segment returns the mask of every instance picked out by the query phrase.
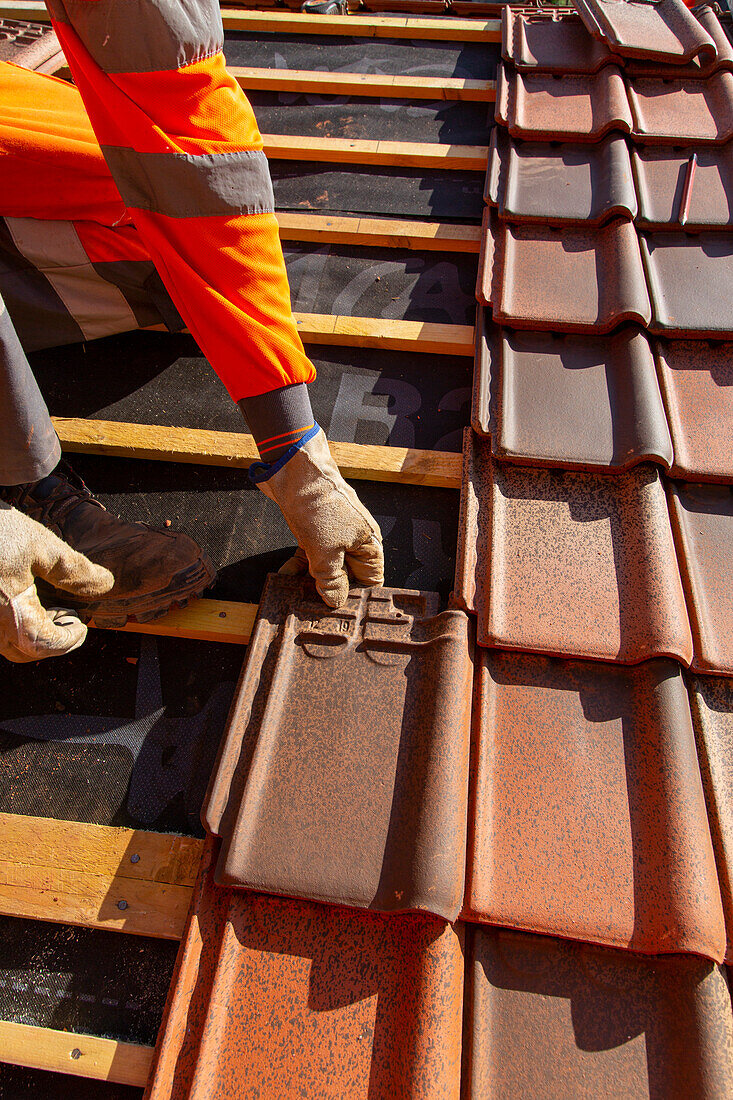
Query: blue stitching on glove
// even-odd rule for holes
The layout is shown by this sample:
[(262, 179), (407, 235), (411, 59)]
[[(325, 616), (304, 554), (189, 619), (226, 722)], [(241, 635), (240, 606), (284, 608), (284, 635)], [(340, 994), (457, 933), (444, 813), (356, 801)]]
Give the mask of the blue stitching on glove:
[(251, 482), (256, 485), (269, 479), (275, 474), (309, 441), (321, 430), (320, 426), (317, 422), (274, 463), (270, 464), (260, 461), (253, 463), (248, 470), (248, 476)]

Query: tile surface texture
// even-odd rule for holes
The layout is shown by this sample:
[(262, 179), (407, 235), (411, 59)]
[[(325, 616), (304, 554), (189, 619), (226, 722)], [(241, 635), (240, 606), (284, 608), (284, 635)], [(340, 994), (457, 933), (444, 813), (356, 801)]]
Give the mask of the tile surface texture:
[(563, 144), (559, 146), (537, 143), (517, 143), (500, 127), (493, 127), (487, 175), (486, 201), (498, 207), (500, 216), (515, 221), (539, 221), (548, 224), (600, 225), (616, 217), (636, 218), (637, 203), (628, 147), (620, 135), (609, 135), (597, 144)]
[(206, 829), (224, 838), (216, 881), (224, 884), (384, 911), (427, 910), (454, 921), (461, 905), (464, 879), (472, 660), (466, 614), (455, 610), (436, 615), (437, 595), (389, 589), (353, 590), (346, 605), (336, 612), (325, 607), (309, 581), (272, 576), (268, 580), (205, 812)]
[(723, 144), (733, 136), (733, 73), (725, 71), (700, 80), (665, 77), (635, 78), (628, 86), (628, 96), (632, 114), (634, 135), (638, 140), (651, 143), (658, 142), (669, 144), (706, 143)]
[(686, 687), (678, 663), (663, 658), (632, 667), (483, 650), (479, 656), (474, 713), (476, 756), (467, 897), (463, 915), (468, 919), (653, 953), (692, 952), (722, 962), (725, 954), (724, 920)]
[(280, 1100), (298, 1100), (305, 1096), (328, 1100), (369, 1100), (376, 1097), (402, 1097), (408, 1100), (459, 1100), (463, 974), (463, 929), (422, 914), (381, 915), (215, 887), (211, 870), (217, 855), (210, 850), (204, 860), (159, 1039), (147, 1100), (232, 1100), (236, 1097), (276, 1097)]
[(640, 235), (641, 249), (652, 305), (653, 316), (649, 331), (674, 336), (733, 336), (733, 234), (709, 232), (691, 234), (680, 232), (649, 232)]
[(718, 866), (718, 873), (728, 933), (727, 962), (733, 961), (733, 680), (721, 677), (696, 676), (690, 678), (690, 694), (693, 718), (713, 840)]
[(504, 648), (631, 663), (655, 656), (672, 656), (689, 665), (692, 657), (692, 641), (662, 480), (656, 468), (644, 464), (627, 473), (581, 473), (519, 467), (492, 461), (489, 443), (467, 432), (464, 442), (464, 465), (456, 583), (456, 591), (466, 607), (478, 613), (478, 643)]
[(674, 464), (671, 470), (672, 476), (691, 481), (716, 481), (733, 482), (733, 344), (708, 341), (657, 340), (656, 353), (660, 385), (674, 447)]
[(482, 324), (475, 370), (474, 428), (491, 437), (493, 454), (501, 460), (574, 469), (612, 468), (623, 469), (650, 460), (668, 468), (673, 460), (672, 445), (657, 380), (653, 353), (644, 332), (630, 325), (604, 338), (592, 336), (566, 336), (554, 333), (512, 331)]
[(467, 961), (467, 1017), (464, 1029), (467, 1070), (465, 1096), (470, 1100), (497, 1100), (512, 1097), (541, 1097), (545, 1100), (608, 1098), (612, 1100), (691, 1100), (721, 1100), (733, 1091), (733, 1024), (729, 991), (723, 967), (692, 956), (648, 959), (626, 952), (505, 930), (471, 929)]
[(633, 171), (639, 205), (638, 227), (651, 229), (680, 228), (680, 218), (691, 157), (695, 155), (697, 159), (692, 180), (685, 229), (733, 229), (733, 150), (730, 145), (708, 148), (652, 146), (635, 146), (631, 153)]
[(609, 64), (593, 75), (562, 76), (558, 74), (542, 74), (515, 72), (501, 65), (498, 73), (495, 120), (507, 128), (513, 136), (538, 141), (562, 141), (595, 142), (612, 129), (630, 133), (633, 122), (622, 74), (618, 67)]
[(703, 671), (717, 672), (733, 676), (733, 548), (733, 487), (675, 482), (670, 484), (670, 511), (688, 605), (695, 650), (693, 669)]
[(679, 64), (699, 58), (702, 64), (714, 61), (717, 56), (716, 44), (681, 0), (656, 0), (655, 4), (641, 0), (572, 0), (589, 32), (604, 43), (614, 52), (624, 56), (658, 60), (664, 62)]
[(492, 305), (495, 321), (517, 328), (604, 333), (629, 320), (648, 325), (652, 315), (637, 234), (632, 222), (617, 219), (599, 228), (559, 228), (530, 224), (515, 225), (500, 221), (490, 206), (484, 216), (482, 251), (479, 263), (477, 295), (482, 303)]
[(546, 13), (521, 12), (505, 4), (502, 10), (502, 56), (518, 70), (565, 74), (593, 74), (606, 64), (619, 62), (604, 44), (591, 36), (578, 16), (552, 17)]

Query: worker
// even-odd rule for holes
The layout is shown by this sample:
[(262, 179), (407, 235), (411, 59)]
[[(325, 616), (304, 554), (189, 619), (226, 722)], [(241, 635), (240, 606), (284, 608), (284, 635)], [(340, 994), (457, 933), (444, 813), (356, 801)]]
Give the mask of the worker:
[[(20, 322), (38, 298), (41, 321), (83, 334), (109, 295), (90, 293), (80, 311), (77, 293), (94, 287), (95, 264), (90, 261), (87, 283), (77, 250), (87, 257), (94, 239), (124, 261), (153, 262), (166, 295), (240, 407), (262, 458), (249, 469), (250, 480), (279, 506), (299, 546), (282, 573), (311, 573), (322, 599), (335, 608), (348, 598), (349, 574), (365, 587), (383, 583), (383, 555), (379, 526), (340, 475), (323, 432), (313, 418), (307, 386), (316, 374), (304, 351), (293, 318), (268, 168), (251, 105), (225, 68), (219, 0), (49, 0), (47, 6), (77, 87), (9, 65), (0, 65), (0, 213), (17, 231), (4, 250), (18, 253), (17, 277), (35, 288), (15, 310)], [(14, 661), (29, 661), (75, 649), (85, 638), (84, 618), (112, 624), (131, 615), (148, 620), (172, 603), (198, 596), (214, 575), (208, 559), (188, 536), (126, 523), (107, 512), (61, 458), (58, 439), (7, 310), (0, 311), (0, 487), (0, 653)], [(70, 273), (55, 253), (69, 237), (70, 224), (77, 253), (76, 297), (54, 272)], [(43, 579), (57, 608), (45, 610), (39, 600), (34, 578)]]

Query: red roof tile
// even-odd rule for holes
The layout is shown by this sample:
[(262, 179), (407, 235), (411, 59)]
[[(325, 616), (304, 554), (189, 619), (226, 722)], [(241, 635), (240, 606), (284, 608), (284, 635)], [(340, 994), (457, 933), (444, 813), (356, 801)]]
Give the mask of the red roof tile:
[(719, 879), (728, 932), (728, 961), (733, 961), (733, 680), (720, 677), (699, 676), (691, 678), (691, 704), (712, 835), (718, 866)]
[(346, 605), (337, 612), (324, 607), (311, 583), (272, 575), (267, 582), (205, 814), (207, 829), (224, 837), (216, 881), (224, 884), (384, 911), (425, 910), (454, 921), (460, 909), (464, 882), (472, 657), (466, 615), (455, 610), (436, 615), (437, 595), (389, 589), (353, 590)]
[(699, 58), (702, 64), (713, 62), (717, 56), (716, 44), (681, 0), (656, 0), (652, 3), (641, 0), (630, 0), (621, 3), (617, 0), (572, 0), (589, 32), (616, 53), (629, 57), (637, 57), (671, 63), (680, 64)]
[(502, 65), (499, 69), (496, 98), (496, 121), (507, 128), (512, 135), (530, 140), (595, 142), (610, 130), (631, 131), (633, 124), (623, 78), (619, 67), (608, 65), (592, 76), (566, 76), (515, 72)]
[(485, 324), (482, 328), (475, 370), (476, 403), (473, 422), (477, 431), (491, 436), (493, 455), (504, 460), (574, 469), (625, 468), (650, 459), (668, 467), (673, 461), (672, 445), (657, 380), (653, 354), (644, 332), (629, 326), (608, 337), (568, 336), (551, 333), (515, 332)]
[(613, 56), (606, 46), (592, 37), (578, 17), (545, 12), (520, 11), (505, 4), (502, 13), (502, 56), (519, 70), (533, 70), (551, 73), (556, 72), (563, 75), (593, 73), (610, 62), (618, 64), (618, 59)]
[(463, 971), (463, 932), (433, 917), (417, 914), (387, 916), (214, 887), (210, 865), (216, 857), (211, 848), (205, 858), (159, 1038), (148, 1100), (232, 1100), (236, 1097), (271, 1097), (280, 1100), (402, 1097), (417, 1100), (459, 1100)]
[(670, 510), (695, 645), (694, 669), (733, 675), (733, 520), (733, 487), (674, 482), (670, 486)]
[(602, 333), (609, 331), (626, 319), (649, 324), (651, 311), (637, 235), (632, 222), (618, 219), (600, 228), (556, 228), (538, 225), (513, 225), (498, 220), (487, 207), (483, 229), (483, 249), (479, 264), (477, 295), (481, 302), (492, 305), (494, 320), (513, 327)]
[(714, 74), (706, 79), (694, 80), (668, 77), (636, 78), (628, 86), (629, 101), (633, 117), (633, 133), (639, 140), (669, 144), (696, 143), (725, 143), (733, 136), (733, 73), (725, 71)]
[(642, 253), (654, 315), (649, 331), (674, 336), (733, 336), (733, 234), (710, 232), (691, 234), (684, 232), (649, 232), (640, 235)]
[[(686, 182), (689, 172), (694, 171), (691, 182), (685, 225), (686, 230), (713, 228), (728, 229), (733, 227), (733, 150), (727, 145), (721, 148), (705, 148), (653, 146), (634, 147), (630, 153), (639, 204), (639, 215), (637, 222), (640, 228), (679, 228)], [(694, 169), (689, 168), (692, 155), (696, 157)]]
[(687, 694), (679, 665), (669, 660), (648, 661), (633, 668), (486, 650), (480, 654), (474, 715), (477, 763), (474, 786), (467, 899), (463, 915), (468, 919), (629, 948), (644, 953), (694, 952), (722, 962), (725, 952), (725, 927)]
[(688, 480), (733, 481), (733, 344), (701, 341), (660, 341), (656, 345), (660, 385), (674, 445), (674, 463), (671, 472), (674, 476)]
[(520, 467), (492, 462), (489, 444), (467, 431), (464, 441), (464, 466), (456, 589), (465, 606), (478, 612), (478, 640), (482, 645), (632, 663), (654, 656), (672, 656), (689, 665), (692, 656), (692, 641), (661, 476), (653, 466), (640, 466), (625, 474), (574, 473)]
[(576, 224), (599, 225), (616, 216), (635, 217), (637, 212), (636, 194), (632, 177), (628, 147), (621, 135), (611, 134), (597, 144), (564, 144), (559, 146), (537, 143), (517, 143), (500, 127), (493, 127), (487, 173), (486, 201), (498, 207), (500, 216), (515, 221), (538, 221), (548, 224)]
[(550, 1100), (653, 1098), (672, 1100), (718, 1100), (733, 1093), (733, 1022), (729, 989), (723, 969), (693, 956), (646, 959), (631, 953), (516, 932), (483, 928), (470, 931), (467, 967), (467, 1005), (465, 1035), (467, 1073), (464, 1100), (493, 1100), (516, 1097)]

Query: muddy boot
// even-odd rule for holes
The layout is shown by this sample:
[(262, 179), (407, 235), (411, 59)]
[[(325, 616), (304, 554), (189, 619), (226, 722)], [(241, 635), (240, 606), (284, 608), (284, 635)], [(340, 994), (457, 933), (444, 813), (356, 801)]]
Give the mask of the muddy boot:
[(127, 523), (108, 512), (91, 494), (82, 480), (62, 461), (50, 475), (33, 484), (0, 488), (0, 497), (51, 530), (73, 548), (83, 553), (92, 561), (109, 569), (115, 578), (115, 584), (109, 592), (95, 600), (86, 601), (39, 583), (38, 588), (43, 601), (74, 609), (85, 622), (92, 618), (100, 627), (118, 627), (133, 617), (140, 622), (148, 622), (160, 616), (173, 606), (184, 606), (214, 581), (215, 572), (208, 558), (192, 539), (181, 533), (158, 530), (142, 523)]

